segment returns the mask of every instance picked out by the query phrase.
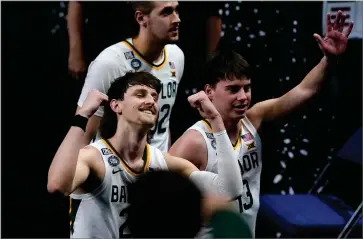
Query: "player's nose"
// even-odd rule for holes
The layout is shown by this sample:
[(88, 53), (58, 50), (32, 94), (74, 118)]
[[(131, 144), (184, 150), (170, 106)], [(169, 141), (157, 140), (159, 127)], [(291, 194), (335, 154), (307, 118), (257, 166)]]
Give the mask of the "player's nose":
[(172, 23), (175, 24), (179, 24), (181, 21), (179, 14), (176, 12), (174, 12), (173, 15), (173, 19)]
[(247, 96), (245, 91), (242, 89), (241, 89), (238, 94), (237, 99), (241, 101), (243, 101), (247, 100)]

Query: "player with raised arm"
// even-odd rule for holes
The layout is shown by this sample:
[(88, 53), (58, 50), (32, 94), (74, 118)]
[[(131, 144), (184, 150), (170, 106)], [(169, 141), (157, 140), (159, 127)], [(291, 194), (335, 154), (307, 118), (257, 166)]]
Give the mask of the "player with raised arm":
[[(280, 118), (296, 110), (317, 94), (323, 85), (330, 70), (336, 66), (337, 57), (344, 53), (347, 45), (347, 40), (354, 23), (349, 23), (346, 31), (343, 30), (347, 15), (339, 11), (334, 24), (331, 23), (330, 14), (327, 15), (327, 32), (324, 40), (317, 34), (313, 34), (324, 55), (320, 62), (306, 75), (302, 82), (281, 97), (260, 102), (249, 109), (251, 98), (250, 66), (240, 55), (234, 52), (219, 52), (207, 65), (204, 90), (222, 117), (234, 150), (235, 157), (238, 157), (238, 166), (243, 179), (243, 196), (235, 200), (243, 217), (254, 233), (256, 220), (259, 207), (260, 185), (260, 177), (262, 165), (261, 140), (258, 133), (262, 123)], [(216, 149), (218, 145), (213, 133), (213, 127), (207, 118), (196, 123), (191, 127), (174, 143), (169, 152), (173, 155), (187, 159), (200, 169), (217, 173), (221, 164), (220, 160), (227, 160), (218, 156)]]

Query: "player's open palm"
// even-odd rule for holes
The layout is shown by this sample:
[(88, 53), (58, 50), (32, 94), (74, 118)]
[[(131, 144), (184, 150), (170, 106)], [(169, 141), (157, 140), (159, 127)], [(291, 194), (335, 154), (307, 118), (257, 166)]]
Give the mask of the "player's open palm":
[(219, 116), (220, 115), (218, 111), (217, 110), (204, 91), (201, 91), (188, 97), (188, 100), (191, 106), (199, 111), (200, 114), (203, 118), (212, 120)]
[(108, 96), (102, 93), (97, 90), (93, 90), (89, 92), (81, 108), (79, 111), (80, 114), (88, 118), (92, 116), (94, 114), (104, 101), (108, 101)]
[(326, 26), (327, 31), (323, 40), (319, 34), (314, 34), (314, 36), (319, 45), (320, 49), (321, 49), (325, 56), (338, 56), (344, 53), (347, 45), (348, 37), (352, 30), (353, 26), (353, 22), (349, 22), (348, 26), (345, 32), (343, 33), (344, 26), (345, 24), (345, 20), (349, 17), (340, 11), (337, 12), (336, 18), (333, 25), (331, 21), (331, 16), (329, 12), (327, 15), (327, 28)]

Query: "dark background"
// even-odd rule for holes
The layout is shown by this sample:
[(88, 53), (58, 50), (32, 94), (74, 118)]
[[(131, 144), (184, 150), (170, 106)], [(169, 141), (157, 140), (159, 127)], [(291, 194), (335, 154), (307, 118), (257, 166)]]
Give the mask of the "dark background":
[[(70, 78), (67, 72), (68, 45), (65, 17), (67, 4), (63, 2), (2, 2), (2, 116), (2, 229), (2, 237), (68, 237), (68, 206), (65, 198), (48, 194), (46, 188), (48, 169), (56, 150), (66, 133), (75, 110), (82, 83)], [(335, 154), (354, 131), (362, 126), (362, 40), (349, 40), (348, 48), (341, 61), (334, 79), (330, 80), (320, 94), (300, 110), (281, 120), (265, 126), (262, 134), (264, 162), (261, 187), (261, 193), (295, 194), (308, 192), (319, 173), (328, 162), (336, 159)], [(255, 69), (252, 81), (253, 102), (280, 96), (299, 83), (303, 78), (321, 59), (322, 55), (313, 37), (313, 33), (322, 33), (322, 2), (228, 2), (220, 5), (223, 22), (223, 36), (219, 45), (231, 47), (242, 54)], [(330, 182), (322, 192), (335, 194), (354, 207), (361, 201), (361, 166), (355, 166), (348, 163), (338, 163), (328, 176)], [(196, 63), (185, 68), (185, 74), (179, 89), (179, 95), (172, 116), (172, 132), (174, 140), (196, 120), (196, 115), (186, 102), (186, 97), (197, 86), (199, 65)], [(186, 60), (200, 57), (201, 51), (194, 50), (192, 44), (201, 40), (188, 30), (191, 22), (196, 29), (202, 28), (204, 19), (196, 17), (202, 11), (200, 6), (185, 3), (181, 13), (182, 23), (180, 44), (186, 55)], [(124, 16), (122, 12), (112, 12)], [(203, 36), (204, 28), (199, 31)], [(100, 39), (108, 36), (100, 35)]]

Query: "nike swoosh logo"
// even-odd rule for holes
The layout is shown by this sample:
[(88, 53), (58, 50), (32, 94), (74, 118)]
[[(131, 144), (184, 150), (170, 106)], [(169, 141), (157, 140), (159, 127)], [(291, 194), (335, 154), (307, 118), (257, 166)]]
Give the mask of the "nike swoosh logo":
[(115, 174), (119, 172), (122, 172), (124, 170), (120, 169), (113, 169), (112, 173)]

